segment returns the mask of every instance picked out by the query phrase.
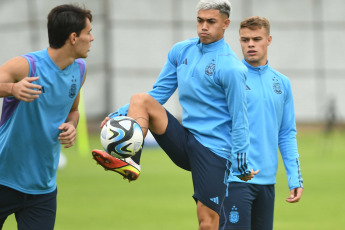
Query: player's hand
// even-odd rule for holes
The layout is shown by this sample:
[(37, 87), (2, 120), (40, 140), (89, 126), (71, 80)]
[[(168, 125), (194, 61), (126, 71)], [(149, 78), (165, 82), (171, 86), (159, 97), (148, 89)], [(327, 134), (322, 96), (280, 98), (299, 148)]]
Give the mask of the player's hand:
[(27, 102), (31, 102), (39, 97), (39, 96), (42, 92), (41, 91), (41, 86), (36, 84), (31, 83), (39, 79), (39, 77), (26, 77), (20, 81), (16, 83), (12, 86), (12, 95), (19, 100), (21, 100)]
[(76, 129), (73, 124), (68, 123), (64, 123), (60, 125), (58, 129), (62, 131), (61, 132), (59, 135), (58, 140), (60, 140), (60, 144), (63, 145), (65, 145), (64, 148), (68, 148), (74, 145), (76, 138), (77, 132), (76, 134)]
[(296, 189), (292, 189), (290, 192), (290, 197), (286, 198), (286, 201), (290, 203), (294, 203), (298, 202), (301, 198), (303, 192), (303, 188), (294, 188)]
[(104, 128), (103, 127), (106, 123), (109, 119), (110, 121), (110, 117), (106, 117), (101, 123), (100, 128)]
[(127, 116), (123, 114), (119, 114), (117, 110), (116, 112), (114, 112), (108, 115), (101, 123), (100, 128), (104, 128), (103, 127), (106, 123), (106, 122), (112, 118), (120, 116)]
[(259, 170), (253, 171), (255, 170), (251, 169), (251, 173), (249, 175), (242, 177), (237, 177), (241, 180), (244, 181), (248, 181), (252, 179), (252, 177), (253, 179), (255, 175), (258, 174)]

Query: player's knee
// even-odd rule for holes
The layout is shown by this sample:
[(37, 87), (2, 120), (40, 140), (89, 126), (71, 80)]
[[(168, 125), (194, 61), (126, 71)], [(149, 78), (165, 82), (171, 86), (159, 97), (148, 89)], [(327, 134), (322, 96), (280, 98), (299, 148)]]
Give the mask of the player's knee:
[(200, 201), (198, 207), (197, 213), (198, 211), (199, 226), (199, 230), (218, 230), (219, 224), (219, 215), (214, 211), (203, 205), (202, 206)]
[(133, 106), (134, 105), (146, 105), (148, 100), (149, 100), (150, 95), (146, 93), (137, 93), (133, 95), (132, 96), (130, 100), (130, 104)]
[(199, 223), (199, 230), (218, 230), (218, 222), (217, 222), (213, 220), (213, 221), (210, 219), (206, 220), (201, 220)]
[(150, 95), (146, 93), (138, 93), (133, 95), (132, 96), (130, 100), (130, 104), (132, 107), (139, 108), (145, 108), (147, 109), (152, 108), (160, 104)]

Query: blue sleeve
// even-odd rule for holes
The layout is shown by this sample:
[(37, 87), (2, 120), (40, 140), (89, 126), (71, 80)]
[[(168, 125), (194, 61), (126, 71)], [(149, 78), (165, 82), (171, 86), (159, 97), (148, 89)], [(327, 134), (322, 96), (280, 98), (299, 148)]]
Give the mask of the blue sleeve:
[(290, 190), (295, 189), (293, 188), (303, 187), (303, 181), (300, 168), (299, 156), (297, 148), (296, 131), (296, 125), (295, 118), (294, 103), (293, 98), (290, 81), (288, 79), (285, 83), (286, 96), (284, 106), (283, 117), (279, 133), (279, 138), (278, 143), (279, 147), (287, 174), (288, 183)]
[(232, 122), (232, 130), (231, 134), (232, 138), (232, 147), (231, 154), (232, 172), (234, 176), (242, 176), (251, 172), (248, 169), (248, 161), (247, 156), (249, 145), (249, 128), (247, 111), (246, 92), (246, 80), (247, 70), (246, 68), (235, 67), (230, 71), (221, 75), (221, 81), (224, 88), (227, 101), (228, 107)]
[(168, 54), (168, 57), (166, 62), (155, 84), (154, 85), (152, 90), (147, 93), (152, 96), (154, 98), (162, 105), (166, 103), (167, 101), (175, 91), (177, 88), (177, 57), (179, 54), (179, 52), (175, 45), (170, 51)]
[(130, 104), (126, 104), (126, 105), (121, 107), (116, 111), (112, 113), (111, 112), (108, 116), (111, 118), (113, 118), (119, 116), (127, 116), (129, 105)]
[[(170, 51), (166, 62), (162, 69), (162, 70), (157, 80), (152, 89), (147, 93), (150, 95), (162, 105), (167, 102), (167, 101), (175, 91), (177, 88), (177, 61), (178, 51), (175, 45)], [(120, 108), (115, 112), (108, 115), (111, 118), (122, 115), (127, 115), (129, 106), (129, 104), (127, 104)]]

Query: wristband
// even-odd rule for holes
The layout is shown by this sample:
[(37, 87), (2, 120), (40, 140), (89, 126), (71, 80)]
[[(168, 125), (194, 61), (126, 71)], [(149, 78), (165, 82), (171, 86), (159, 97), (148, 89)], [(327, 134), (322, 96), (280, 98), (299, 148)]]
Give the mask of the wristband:
[(14, 94), (12, 94), (15, 83), (12, 84), (12, 85), (10, 94), (12, 95)]

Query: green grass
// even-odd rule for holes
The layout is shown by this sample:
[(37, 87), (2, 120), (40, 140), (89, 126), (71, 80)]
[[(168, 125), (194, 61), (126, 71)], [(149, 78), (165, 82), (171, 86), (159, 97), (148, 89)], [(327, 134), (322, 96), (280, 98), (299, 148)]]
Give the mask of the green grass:
[[(145, 148), (142, 159), (143, 172), (138, 181), (129, 183), (113, 172), (106, 172), (91, 159), (91, 154), (82, 156), (78, 152), (77, 146), (69, 149), (62, 149), (68, 159), (67, 167), (58, 171), (58, 210), (55, 230), (89, 230), (97, 229), (156, 230), (197, 229), (196, 206), (192, 197), (193, 191), (190, 173), (176, 167), (164, 153), (158, 148)], [(345, 197), (342, 193), (345, 189), (345, 180), (342, 176), (342, 167), (345, 161), (345, 133), (338, 132), (326, 138), (323, 134), (317, 131), (303, 131), (299, 130), (298, 139), (301, 166), (305, 189), (301, 201), (295, 204), (284, 202), (289, 193), (285, 171), (282, 162), (280, 162), (277, 178), (274, 229), (282, 230), (289, 229), (306, 230), (343, 229), (345, 225)], [(6, 221), (3, 229), (17, 229), (13, 215)], [(90, 139), (90, 148), (100, 148), (98, 135), (92, 135)]]
[(302, 174), (304, 181), (304, 190), (302, 198), (300, 202), (295, 204), (290, 204), (284, 201), (289, 194), (286, 176), (282, 161), (280, 161), (278, 174), (277, 176), (274, 229), (305, 229), (309, 230), (336, 229), (345, 229), (345, 198), (344, 194), (345, 186), (345, 180), (342, 172), (345, 161), (345, 131), (337, 132), (327, 136), (314, 130), (306, 132), (299, 131), (298, 137), (298, 143), (301, 165)]

